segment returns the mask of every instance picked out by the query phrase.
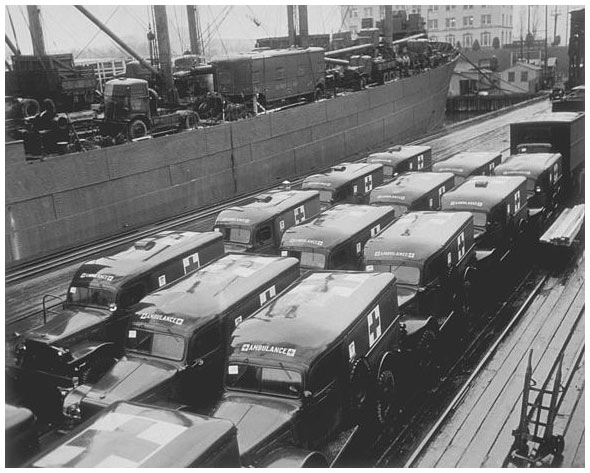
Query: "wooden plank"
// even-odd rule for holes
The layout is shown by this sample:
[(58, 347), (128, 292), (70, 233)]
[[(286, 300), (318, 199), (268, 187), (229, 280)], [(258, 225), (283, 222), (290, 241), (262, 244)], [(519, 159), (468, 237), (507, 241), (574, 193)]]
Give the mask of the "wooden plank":
[[(521, 407), (517, 402), (522, 390), (524, 371), (517, 369), (527, 353), (530, 345), (540, 331), (544, 334), (556, 333), (555, 327), (562, 324), (555, 315), (559, 309), (564, 313), (564, 305), (579, 293), (583, 274), (583, 267), (581, 264), (565, 286), (555, 281), (549, 292), (538, 298), (530, 307), (508, 343), (502, 345), (498, 353), (488, 367), (481, 375), (451, 419), (421, 460), (419, 465), (424, 467), (441, 466), (454, 466), (462, 460), (459, 446), (463, 446), (466, 459), (472, 457), (473, 451), (472, 442), (478, 431), (490, 433), (495, 431), (487, 426), (480, 428), (481, 420), (486, 418), (496, 420), (496, 424), (505, 422), (496, 410), (506, 410), (506, 404), (502, 402), (495, 411), (493, 407), (499, 401), (505, 399), (500, 396), (509, 383), (513, 401), (512, 408)], [(491, 443), (482, 442), (487, 452)], [(472, 461), (465, 460), (472, 466), (480, 466)], [(512, 443), (512, 438), (509, 434), (508, 443)], [(478, 409), (477, 404), (483, 406)]]

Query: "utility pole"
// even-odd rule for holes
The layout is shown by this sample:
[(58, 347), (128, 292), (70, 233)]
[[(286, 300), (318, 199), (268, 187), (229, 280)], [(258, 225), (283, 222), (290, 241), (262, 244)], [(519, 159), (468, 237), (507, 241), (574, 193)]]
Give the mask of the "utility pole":
[(191, 53), (197, 55), (201, 55), (202, 53), (200, 49), (199, 38), (197, 28), (197, 9), (196, 5), (187, 5), (186, 7), (188, 23), (189, 28), (190, 48)]
[(559, 13), (557, 9), (557, 5), (556, 4), (554, 11), (555, 12), (551, 15), (554, 17), (554, 27), (553, 44), (557, 43), (556, 42), (556, 38), (557, 38), (556, 32), (558, 16), (562, 15)]
[(33, 49), (33, 54), (36, 56), (45, 56), (46, 54), (43, 31), (41, 24), (40, 17), (40, 11), (38, 5), (27, 5), (27, 9), (29, 21), (29, 27), (32, 41)]

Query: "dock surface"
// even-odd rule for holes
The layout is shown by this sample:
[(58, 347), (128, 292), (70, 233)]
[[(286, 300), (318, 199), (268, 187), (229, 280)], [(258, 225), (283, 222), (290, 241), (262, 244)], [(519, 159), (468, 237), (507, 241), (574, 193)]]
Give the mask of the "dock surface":
[(565, 392), (555, 424), (554, 433), (565, 436), (565, 447), (561, 467), (584, 467), (584, 441), (585, 437), (584, 412), (584, 356), (577, 367), (575, 362), (584, 346), (584, 259), (582, 255), (568, 274), (549, 278), (540, 293), (504, 342), (500, 345), (492, 358), (471, 384), (466, 394), (454, 412), (429, 443), (421, 456), (416, 459), (412, 466), (423, 468), (490, 467), (501, 467), (511, 449), (514, 439), (512, 431), (518, 427), (525, 373), (529, 351), (533, 349), (533, 378), (539, 387), (545, 380), (560, 353), (564, 353), (562, 380), (572, 376), (569, 389)]

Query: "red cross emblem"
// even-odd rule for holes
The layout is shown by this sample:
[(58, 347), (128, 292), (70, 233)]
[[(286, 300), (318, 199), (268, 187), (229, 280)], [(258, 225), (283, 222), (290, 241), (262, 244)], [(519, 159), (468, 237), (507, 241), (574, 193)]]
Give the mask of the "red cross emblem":
[(372, 176), (370, 175), (366, 176), (365, 177), (365, 192), (372, 190)]
[(187, 274), (199, 268), (200, 266), (199, 253), (195, 253), (183, 259), (184, 274)]
[(298, 206), (294, 211), (295, 223), (296, 225), (304, 221), (305, 219), (305, 207), (303, 206)]
[(269, 300), (276, 296), (276, 289), (274, 285), (259, 295), (260, 304), (261, 306)]
[(369, 346), (371, 347), (381, 335), (381, 328), (380, 313), (379, 306), (376, 306), (367, 317), (367, 321), (369, 338)]

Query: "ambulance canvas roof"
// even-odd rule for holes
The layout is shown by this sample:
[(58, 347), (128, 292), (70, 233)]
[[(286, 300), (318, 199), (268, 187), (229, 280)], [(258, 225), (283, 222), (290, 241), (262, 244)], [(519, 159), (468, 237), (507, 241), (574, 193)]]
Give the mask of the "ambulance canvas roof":
[[(247, 353), (248, 358), (257, 357), (272, 358), (306, 364), (322, 353), (357, 322), (362, 313), (370, 307), (375, 299), (394, 283), (395, 279), (392, 273), (350, 272), (311, 272), (299, 282), (254, 315), (239, 325), (234, 332), (232, 342), (234, 353)], [(257, 346), (289, 347), (285, 353), (290, 349), (293, 356), (266, 350), (250, 349)]]
[(465, 227), (472, 222), (472, 215), (468, 212), (452, 212), (419, 211), (406, 214), (392, 224), (381, 233), (367, 242), (364, 249), (365, 261), (370, 262), (385, 259), (395, 261), (410, 261), (421, 263), (441, 251), (460, 229)]
[(533, 119), (528, 118), (523, 118), (512, 123), (512, 124), (523, 123), (535, 123), (539, 122), (550, 123), (569, 123), (574, 121), (581, 117), (585, 113), (581, 112), (546, 112), (546, 113), (535, 115)]
[(384, 163), (394, 165), (398, 164), (417, 155), (430, 151), (432, 147), (426, 146), (399, 146), (397, 147), (393, 147), (384, 152), (370, 154), (367, 159), (367, 162)]
[(309, 247), (330, 249), (344, 242), (352, 236), (373, 224), (377, 224), (377, 221), (389, 215), (393, 220), (394, 214), (394, 208), (387, 206), (378, 206), (347, 204), (340, 204), (326, 210), (310, 221), (304, 224), (289, 228), (283, 236), (281, 247), (290, 248), (305, 248)]
[(134, 313), (130, 322), (135, 326), (144, 326), (161, 327), (174, 333), (191, 333), (208, 322), (221, 313), (261, 288), (261, 286), (291, 268), (298, 268), (299, 261), (294, 258), (254, 255), (229, 254), (176, 281), (167, 287), (145, 297), (130, 310)]
[(441, 204), (442, 210), (469, 210), (487, 212), (502, 202), (512, 194), (520, 187), (526, 186), (526, 178), (521, 176), (473, 176), (454, 189), (442, 195)]
[(511, 156), (505, 161), (494, 169), (494, 175), (507, 176), (513, 175), (520, 176), (524, 176), (530, 179), (537, 179), (541, 174), (549, 169), (561, 159), (561, 155), (557, 153), (525, 153)]
[(382, 168), (382, 164), (354, 163), (341, 163), (340, 165), (334, 166), (325, 172), (309, 176), (303, 180), (302, 189), (336, 189), (343, 185), (348, 184), (353, 180), (361, 177)]
[(468, 176), (482, 167), (501, 156), (501, 153), (496, 152), (476, 151), (470, 152), (461, 152), (454, 155), (447, 159), (438, 162), (433, 165), (433, 170), (439, 172), (452, 172), (461, 176)]
[(272, 190), (258, 196), (256, 201), (239, 207), (231, 207), (220, 212), (216, 220), (216, 224), (240, 226), (252, 226), (266, 221), (298, 205), (302, 205), (315, 196), (319, 197), (319, 192), (312, 190)]
[(372, 190), (371, 195), (371, 203), (383, 201), (410, 206), (413, 202), (425, 196), (430, 192), (438, 188), (450, 180), (450, 185), (449, 189), (453, 186), (454, 178), (454, 173), (432, 172), (409, 172), (400, 175), (389, 183), (378, 187)]
[(217, 240), (222, 241), (221, 233), (215, 232), (166, 231), (141, 240), (126, 250), (111, 256), (104, 257), (84, 263), (76, 273), (74, 277), (75, 284), (80, 282), (91, 283), (94, 279), (103, 284), (107, 282), (113, 285), (120, 285), (142, 273), (146, 272), (176, 256), (209, 244)]
[(116, 467), (120, 468), (139, 467), (163, 468), (168, 467), (186, 467), (194, 464), (201, 457), (205, 459), (229, 437), (234, 435), (235, 428), (231, 422), (222, 419), (210, 418), (182, 411), (153, 407), (132, 403), (121, 402), (113, 405), (61, 439), (56, 447), (32, 461), (30, 465), (34, 467), (57, 468), (73, 467), (80, 468), (99, 468)]

